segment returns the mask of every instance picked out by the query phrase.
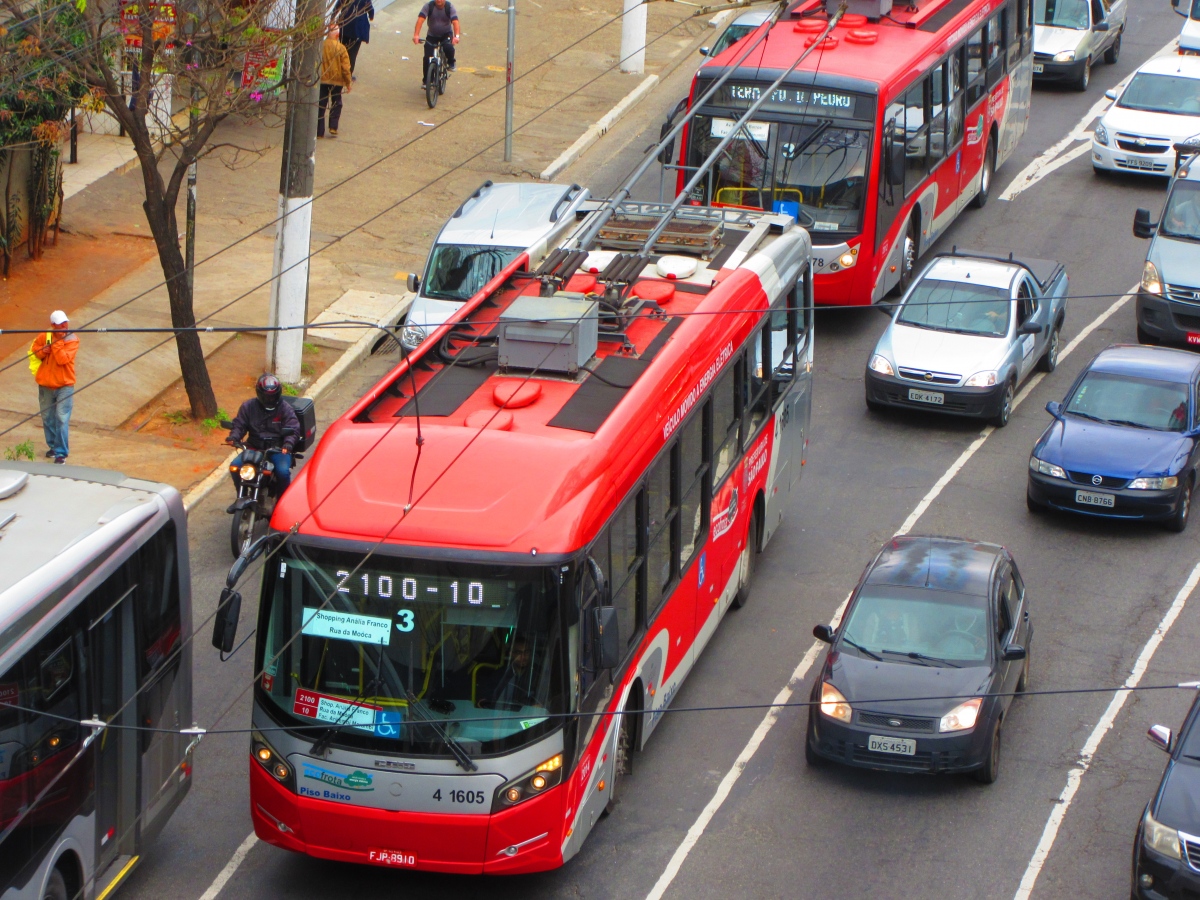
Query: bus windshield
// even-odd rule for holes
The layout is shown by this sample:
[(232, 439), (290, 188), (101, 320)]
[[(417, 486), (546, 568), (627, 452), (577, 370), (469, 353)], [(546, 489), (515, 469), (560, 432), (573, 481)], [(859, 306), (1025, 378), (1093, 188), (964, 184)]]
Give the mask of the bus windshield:
[(1035, 0), (1034, 9), (1034, 23), (1038, 25), (1081, 30), (1087, 30), (1090, 25), (1088, 0)]
[[(812, 232), (859, 232), (861, 228), (871, 131), (826, 119), (798, 124), (752, 121), (743, 126), (715, 164), (711, 178), (711, 198), (716, 205), (743, 206), (789, 213)], [(736, 119), (699, 115), (694, 118), (689, 166), (699, 165), (733, 128)]]
[(434, 249), (427, 267), (422, 292), (428, 298), (464, 302), (470, 299), (522, 252), (522, 248), (449, 244), (437, 244)]
[(305, 726), (315, 742), (324, 731), (310, 727), (324, 723), (338, 727), (334, 742), (379, 751), (443, 756), (450, 752), (445, 735), (472, 756), (510, 750), (545, 735), (559, 724), (556, 716), (564, 711), (566, 685), (557, 611), (557, 573), (544, 568), (488, 565), (374, 556), (356, 570), (363, 556), (289, 544), (264, 588), (266, 632), (257, 666), (264, 671), (259, 692), (285, 722)]

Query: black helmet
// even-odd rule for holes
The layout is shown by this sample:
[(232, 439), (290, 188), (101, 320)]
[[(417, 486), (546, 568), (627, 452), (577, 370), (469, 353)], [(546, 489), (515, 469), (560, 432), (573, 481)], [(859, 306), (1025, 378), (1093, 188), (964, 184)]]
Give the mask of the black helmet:
[(267, 411), (272, 411), (277, 407), (282, 395), (282, 384), (273, 374), (264, 374), (258, 379), (255, 389), (257, 398)]

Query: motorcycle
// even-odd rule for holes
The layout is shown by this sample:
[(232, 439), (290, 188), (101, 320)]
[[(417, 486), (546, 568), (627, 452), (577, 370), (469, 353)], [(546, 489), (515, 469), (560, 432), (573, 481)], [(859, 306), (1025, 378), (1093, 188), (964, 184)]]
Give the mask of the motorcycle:
[[(274, 505), (280, 493), (274, 475), (274, 467), (268, 458), (270, 453), (282, 451), (282, 445), (273, 444), (263, 449), (252, 448), (242, 441), (230, 441), (231, 445), (242, 451), (241, 464), (229, 467), (237, 483), (238, 498), (226, 510), (234, 516), (231, 525), (231, 550), (235, 560), (259, 536), (266, 531)], [(221, 421), (222, 427), (232, 428), (232, 422)], [(292, 453), (293, 460), (303, 459), (302, 454)]]

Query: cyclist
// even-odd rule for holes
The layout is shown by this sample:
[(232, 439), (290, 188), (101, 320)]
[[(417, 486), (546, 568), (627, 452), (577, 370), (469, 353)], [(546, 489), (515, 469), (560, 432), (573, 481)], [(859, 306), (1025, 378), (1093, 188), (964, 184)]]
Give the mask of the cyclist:
[(452, 3), (447, 0), (429, 0), (422, 7), (418, 15), (413, 37), (413, 44), (421, 44), (420, 32), (423, 23), (427, 23), (428, 27), (424, 50), (422, 81), (422, 87), (426, 83), (429, 59), (433, 57), (437, 45), (441, 46), (451, 72), (455, 71), (456, 65), (454, 45), (459, 42), (461, 35), (458, 15)]

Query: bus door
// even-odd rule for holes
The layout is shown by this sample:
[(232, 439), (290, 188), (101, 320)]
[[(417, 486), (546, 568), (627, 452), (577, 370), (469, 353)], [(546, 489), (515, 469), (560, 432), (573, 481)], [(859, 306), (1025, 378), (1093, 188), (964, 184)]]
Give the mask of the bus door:
[(769, 328), (772, 404), (775, 410), (775, 439), (776, 443), (774, 481), (768, 488), (764, 542), (781, 522), (790, 493), (799, 480), (804, 459), (804, 447), (811, 406), (811, 372), (807, 362), (809, 355), (808, 317), (811, 275), (807, 267), (792, 292), (772, 310)]
[(987, 68), (985, 62), (985, 28), (981, 27), (968, 38), (965, 48), (966, 62), (964, 139), (963, 143), (958, 208), (960, 212), (978, 192), (981, 170), (983, 165), (987, 147), (986, 101), (987, 97)]
[[(134, 693), (136, 677), (133, 654), (133, 596), (137, 584), (130, 580), (128, 568), (121, 566), (89, 599), (89, 651), (94, 684), (93, 712), (102, 720), (115, 725), (136, 726), (136, 702), (127, 703)], [(136, 848), (137, 829), (133, 827), (136, 817), (136, 732), (122, 728), (108, 728), (98, 736), (94, 744), (96, 780), (96, 854), (97, 892), (110, 881), (114, 873), (105, 871), (121, 858), (132, 856)]]

